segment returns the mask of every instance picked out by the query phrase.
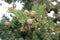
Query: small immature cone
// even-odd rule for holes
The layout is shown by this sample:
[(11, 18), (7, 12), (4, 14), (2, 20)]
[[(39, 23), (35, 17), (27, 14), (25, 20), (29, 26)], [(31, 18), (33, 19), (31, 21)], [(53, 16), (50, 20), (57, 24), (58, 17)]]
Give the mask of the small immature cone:
[(28, 24), (32, 24), (33, 20), (34, 19), (29, 18), (26, 20)]
[(44, 18), (45, 19), (47, 19), (46, 15)]
[(54, 28), (50, 27), (49, 30), (50, 28), (51, 32), (54, 32), (55, 31)]
[(24, 10), (24, 14), (28, 15), (27, 14), (30, 12), (28, 10)]
[(13, 9), (16, 8), (16, 4), (13, 4)]
[(34, 0), (33, 3), (33, 5), (38, 5), (39, 4), (38, 0)]
[(25, 26), (25, 30), (29, 31), (30, 29), (30, 27), (29, 26)]
[(42, 19), (47, 20), (47, 17), (45, 16), (42, 17), (44, 18)]
[(36, 14), (36, 11), (32, 10), (30, 13), (31, 17), (32, 16)]
[(60, 14), (56, 17), (59, 19), (60, 19)]
[(4, 22), (5, 26), (10, 26), (12, 24), (8, 21), (6, 21)]
[(38, 22), (39, 22), (39, 18), (35, 18), (35, 21)]
[(23, 26), (22, 28), (21, 26), (20, 31), (20, 32), (24, 32), (25, 31)]

